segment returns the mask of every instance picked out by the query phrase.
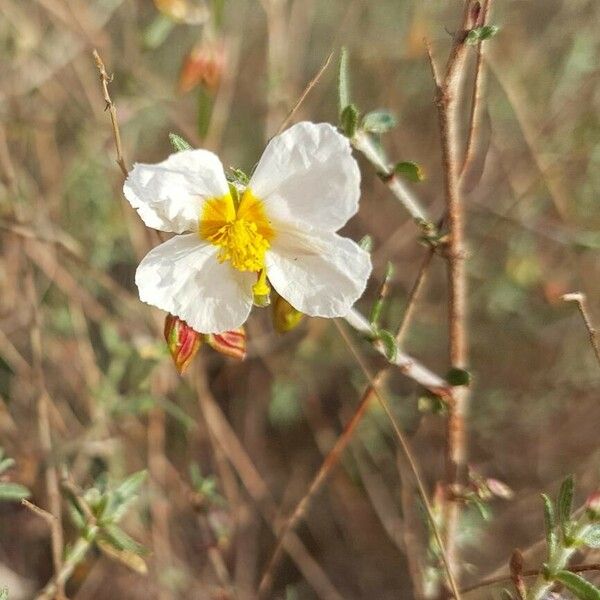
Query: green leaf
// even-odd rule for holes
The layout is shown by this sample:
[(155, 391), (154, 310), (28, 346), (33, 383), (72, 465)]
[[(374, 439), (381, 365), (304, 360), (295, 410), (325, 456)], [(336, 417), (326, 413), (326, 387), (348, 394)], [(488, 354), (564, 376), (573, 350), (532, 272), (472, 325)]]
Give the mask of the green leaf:
[(499, 32), (499, 27), (495, 25), (487, 25), (475, 28), (469, 31), (466, 37), (466, 43), (470, 45), (474, 45), (489, 39), (495, 36)]
[(581, 538), (581, 542), (587, 546), (596, 549), (600, 549), (600, 524), (595, 524), (590, 527)]
[(8, 588), (4, 587), (5, 588), (0, 589), (0, 600), (8, 600), (9, 597), (8, 592)]
[(146, 470), (142, 470), (133, 474), (126, 479), (113, 491), (108, 493), (109, 501), (102, 515), (102, 520), (110, 520), (116, 523), (123, 517), (130, 505), (137, 497), (137, 493), (147, 474)]
[(564, 535), (566, 538), (568, 534), (568, 527), (570, 523), (574, 491), (574, 479), (572, 475), (569, 475), (563, 482), (559, 491), (557, 507), (558, 509), (558, 519)]
[(0, 501), (19, 501), (23, 499), (31, 496), (30, 491), (25, 487), (19, 484), (7, 482), (0, 482)]
[(572, 572), (563, 570), (558, 572), (555, 576), (555, 579), (560, 582), (574, 594), (575, 596), (581, 600), (600, 600), (600, 589), (580, 576)]
[(340, 118), (340, 126), (344, 134), (349, 138), (353, 138), (358, 128), (359, 112), (356, 106), (352, 104), (348, 104), (342, 111)]
[(102, 528), (102, 536), (106, 541), (119, 550), (123, 550), (134, 553), (138, 555), (142, 555), (147, 554), (147, 549), (132, 538), (119, 527), (113, 524), (109, 524)]
[(380, 134), (388, 132), (397, 125), (397, 120), (393, 114), (384, 110), (368, 112), (364, 117), (362, 123), (362, 129), (371, 133)]
[(14, 459), (10, 458), (3, 458), (0, 462), (0, 474), (2, 474), (15, 465), (15, 463)]
[(169, 133), (169, 139), (171, 144), (176, 151), (180, 151), (189, 150), (193, 148), (188, 142), (178, 135), (174, 133)]
[(541, 494), (542, 499), (544, 506), (544, 519), (545, 531), (549, 560), (554, 555), (557, 546), (556, 525), (556, 519), (553, 502), (546, 494)]
[(409, 181), (417, 183), (423, 181), (424, 177), (423, 172), (421, 168), (417, 163), (410, 161), (406, 161), (402, 162), (398, 162), (393, 168), (394, 173), (403, 177), (409, 180)]
[(341, 119), (343, 111), (351, 104), (350, 95), (348, 60), (348, 53), (346, 48), (342, 47), (340, 55), (338, 78), (338, 91), (339, 113)]
[(465, 386), (470, 385), (472, 378), (470, 372), (464, 369), (455, 368), (451, 368), (448, 372), (446, 378), (450, 385), (455, 386)]
[(359, 246), (364, 250), (369, 253), (372, 251), (373, 247), (373, 237), (367, 234), (359, 241)]
[(384, 329), (379, 329), (376, 333), (376, 339), (382, 342), (383, 346), (384, 353), (388, 361), (392, 362), (395, 360), (397, 353), (397, 345), (395, 337), (392, 333)]

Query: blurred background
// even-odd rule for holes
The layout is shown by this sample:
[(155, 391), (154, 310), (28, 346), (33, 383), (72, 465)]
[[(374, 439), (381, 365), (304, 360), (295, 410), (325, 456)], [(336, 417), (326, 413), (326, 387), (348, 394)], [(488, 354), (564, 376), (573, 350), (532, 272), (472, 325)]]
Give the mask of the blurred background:
[[(395, 113), (399, 125), (382, 139), (392, 161), (417, 161), (427, 178), (410, 186), (436, 220), (443, 212), (440, 148), (432, 79), (422, 38), (430, 38), (437, 64), (443, 65), (460, 19), (460, 2), (404, 0), (220, 0), (0, 0), (0, 446), (16, 463), (1, 479), (27, 487), (34, 505), (53, 510), (52, 472), (71, 481), (73, 498), (61, 490), (65, 544), (78, 540), (77, 518), (69, 508), (86, 489), (88, 504), (136, 471), (150, 472), (119, 526), (146, 548), (147, 574), (137, 559), (138, 546), (115, 551), (94, 545), (71, 575), (66, 592), (71, 599), (251, 598), (274, 545), (273, 523), (293, 509), (359, 401), (366, 380), (332, 323), (312, 318), (284, 336), (274, 332), (269, 309), (255, 310), (247, 326), (248, 358), (242, 363), (204, 346), (184, 379), (176, 374), (162, 338), (163, 313), (139, 303), (133, 280), (137, 262), (158, 241), (122, 198), (123, 177), (115, 161), (113, 135), (92, 53), (96, 47), (113, 79), (108, 86), (118, 112), (126, 164), (161, 161), (170, 153), (169, 132), (218, 152), (225, 164), (251, 171), (266, 142), (333, 50), (337, 55), (293, 118), (337, 122), (336, 67), (340, 46), (348, 47), (353, 97), (362, 111), (385, 108)], [(482, 477), (503, 481), (514, 496), (465, 509), (461, 524), (464, 585), (503, 572), (513, 547), (529, 548), (527, 566), (535, 569), (543, 559), (540, 491), (554, 492), (567, 472), (577, 474), (577, 507), (599, 483), (599, 370), (577, 307), (560, 299), (565, 292), (585, 291), (593, 318), (600, 324), (600, 36), (600, 4), (592, 0), (504, 0), (492, 3), (491, 21), (501, 29), (486, 45), (484, 108), (477, 149), (466, 185), (471, 353), (474, 388), (469, 424), (470, 465)], [(297, 531), (304, 545), (300, 560), (285, 559), (276, 576), (274, 597), (296, 600), (320, 597), (315, 588), (331, 586), (345, 599), (416, 597), (410, 573), (426, 556), (421, 514), (406, 514), (396, 440), (380, 408), (374, 403), (337, 468)], [(363, 158), (358, 156), (363, 176), (361, 209), (344, 231), (355, 239), (373, 236), (374, 274), (359, 308), (368, 314), (389, 261), (396, 267), (383, 321), (393, 331), (399, 323), (426, 250), (417, 228)], [(53, 575), (50, 522), (17, 502), (0, 502), (0, 587), (8, 586), (10, 600), (33, 598)], [(414, 449), (430, 491), (443, 476), (444, 416), (432, 411), (418, 386), (396, 371), (387, 382), (391, 404)], [(445, 261), (435, 256), (404, 342), (405, 350), (441, 376), (448, 370)], [(354, 338), (374, 370), (384, 364), (366, 343)], [(474, 52), (465, 82), (464, 117), (467, 122)], [(467, 598), (498, 598), (497, 589), (485, 588)], [(309, 557), (320, 567), (306, 578)]]

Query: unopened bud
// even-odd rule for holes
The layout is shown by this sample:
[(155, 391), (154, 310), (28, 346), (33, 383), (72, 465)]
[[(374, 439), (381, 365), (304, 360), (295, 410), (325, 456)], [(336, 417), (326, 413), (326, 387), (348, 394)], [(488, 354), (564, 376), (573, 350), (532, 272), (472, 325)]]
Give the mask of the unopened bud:
[(272, 316), (274, 326), (277, 332), (282, 333), (290, 331), (299, 325), (305, 315), (295, 308), (286, 300), (278, 294), (274, 300)]
[(597, 490), (589, 496), (586, 502), (586, 508), (590, 515), (594, 519), (600, 519), (600, 490)]
[(244, 327), (241, 327), (237, 329), (217, 334), (209, 334), (205, 335), (206, 342), (215, 350), (223, 354), (239, 360), (244, 360), (246, 356), (246, 335)]
[(216, 91), (219, 86), (225, 65), (225, 53), (223, 45), (220, 41), (203, 41), (195, 46), (187, 55), (183, 61), (178, 84), (180, 92), (185, 93), (202, 84), (206, 89), (212, 92)]
[(185, 321), (174, 315), (169, 314), (165, 320), (164, 333), (165, 339), (176, 368), (181, 375), (189, 365), (196, 354), (202, 342), (202, 335), (190, 327)]

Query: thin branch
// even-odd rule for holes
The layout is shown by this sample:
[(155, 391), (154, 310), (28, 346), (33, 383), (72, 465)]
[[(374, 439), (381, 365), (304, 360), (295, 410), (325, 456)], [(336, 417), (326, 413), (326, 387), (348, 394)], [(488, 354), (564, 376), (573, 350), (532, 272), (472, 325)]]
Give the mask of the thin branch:
[[(466, 36), (471, 23), (473, 2), (467, 1), (464, 8), (462, 23), (455, 36), (443, 79), (437, 90), (436, 102), (438, 113), (441, 143), (445, 199), (449, 230), (449, 239), (446, 249), (449, 287), (448, 304), (449, 351), (450, 365), (455, 369), (465, 369), (468, 363), (466, 308), (467, 282), (465, 264), (464, 222), (464, 208), (460, 195), (460, 173), (458, 164), (459, 136), (459, 96), (461, 80), (467, 53)], [(451, 566), (457, 565), (457, 533), (459, 513), (459, 504), (456, 493), (463, 483), (466, 475), (466, 443), (465, 420), (470, 390), (466, 385), (454, 388), (453, 401), (449, 406), (445, 460), (446, 464), (446, 500), (444, 513), (445, 541)]]
[[(494, 577), (481, 581), (476, 584), (466, 587), (461, 590), (461, 594), (467, 594), (471, 592), (482, 588), (509, 582), (511, 581), (511, 575), (504, 575), (502, 576)], [(591, 571), (600, 571), (600, 563), (593, 563), (589, 564), (577, 565), (564, 569), (576, 573)], [(528, 570), (522, 571), (521, 576), (526, 577), (532, 577), (540, 575), (544, 571), (539, 569)]]
[(563, 295), (562, 300), (569, 302), (576, 302), (580, 313), (582, 317), (589, 336), (590, 343), (592, 347), (599, 365), (600, 365), (600, 341), (598, 337), (598, 331), (594, 328), (587, 305), (587, 298), (585, 294), (581, 292), (576, 292)]
[[(477, 129), (480, 121), (481, 103), (485, 81), (483, 65), (484, 61), (484, 42), (480, 41), (477, 45), (477, 54), (474, 83), (472, 91), (471, 104), (468, 132), (465, 152), (460, 172), (461, 177), (465, 174), (471, 161), (477, 136)], [(481, 12), (480, 23), (482, 27), (487, 23), (489, 16), (491, 4), (491, 0), (484, 0)]]
[(400, 324), (395, 337), (397, 345), (402, 346), (405, 336), (413, 316), (416, 302), (421, 291), (433, 257), (435, 253), (435, 247), (429, 247), (426, 252), (418, 272), (417, 277), (410, 292), (405, 310)]
[(40, 443), (44, 454), (46, 491), (48, 495), (49, 513), (53, 516), (53, 520), (49, 521), (51, 529), (51, 543), (54, 572), (57, 579), (57, 585), (56, 594), (58, 598), (64, 598), (64, 585), (58, 577), (63, 568), (63, 555), (64, 539), (61, 520), (62, 512), (59, 480), (54, 460), (52, 446), (52, 438), (49, 411), (50, 398), (46, 386), (43, 368), (43, 358), (41, 328), (41, 320), (32, 268), (31, 264), (28, 269), (26, 280), (27, 293), (33, 314), (33, 322), (30, 332), (30, 338), (33, 360), (33, 372), (36, 383), (38, 396), (37, 401), (37, 421)]
[(325, 72), (329, 65), (335, 53), (331, 52), (317, 73), (307, 85), (303, 92), (286, 117), (278, 129), (277, 134), (279, 134), (286, 128), (297, 111), (306, 98)]
[(117, 116), (117, 111), (115, 106), (111, 99), (108, 89), (108, 84), (112, 81), (113, 77), (108, 75), (106, 71), (105, 66), (98, 52), (94, 48), (93, 54), (97, 69), (98, 69), (103, 93), (103, 97), (106, 104), (105, 110), (108, 110), (110, 115), (117, 157), (116, 161), (125, 177), (128, 175), (128, 170), (124, 159), (119, 126)]
[[(198, 397), (199, 406), (207, 425), (224, 454), (237, 472), (242, 482), (258, 507), (266, 523), (276, 533), (276, 521), (278, 510), (274, 500), (267, 486), (216, 402), (208, 386), (208, 382), (203, 368), (199, 367), (196, 372), (196, 376), (193, 381)], [(307, 581), (321, 597), (333, 600), (342, 600), (341, 594), (337, 591), (320, 566), (307, 551), (300, 539), (294, 532), (290, 532), (284, 544), (285, 550), (294, 561)]]
[[(400, 347), (396, 347), (395, 357), (389, 362), (395, 366), (406, 376), (422, 386), (434, 394), (438, 395), (444, 400), (448, 402), (452, 401), (453, 388), (447, 381), (431, 371), (415, 359), (402, 351)], [(344, 318), (347, 323), (359, 333), (368, 338), (375, 338), (375, 332), (367, 319), (353, 308)], [(379, 342), (375, 342), (373, 346), (379, 353), (385, 356), (385, 349)]]
[(259, 587), (259, 598), (266, 598), (270, 596), (276, 570), (281, 560), (286, 539), (289, 533), (294, 530), (307, 513), (315, 497), (329, 477), (338, 462), (356, 430), (357, 426), (361, 421), (373, 397), (373, 387), (368, 385), (353, 415), (334, 445), (325, 458), (306, 492), (284, 524), (278, 531), (278, 538), (270, 559), (264, 571)]
[(32, 512), (43, 519), (48, 523), (51, 528), (54, 526), (56, 519), (54, 515), (47, 511), (39, 507), (26, 499), (22, 499), (21, 504), (26, 507)]
[(337, 319), (335, 323), (344, 341), (353, 355), (357, 363), (367, 378), (372, 389), (391, 423), (418, 489), (420, 498), (423, 503), (431, 529), (437, 542), (449, 585), (456, 600), (460, 600), (460, 594), (444, 544), (428, 496), (419, 468), (408, 443), (387, 401), (379, 390), (378, 385), (353, 343)]

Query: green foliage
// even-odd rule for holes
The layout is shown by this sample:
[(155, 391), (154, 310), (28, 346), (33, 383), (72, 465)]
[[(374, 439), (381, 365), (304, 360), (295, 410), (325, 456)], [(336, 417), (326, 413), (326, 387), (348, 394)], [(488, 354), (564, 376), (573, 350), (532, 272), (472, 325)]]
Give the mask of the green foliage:
[(357, 107), (353, 104), (348, 104), (342, 111), (340, 118), (340, 127), (343, 133), (349, 138), (353, 138), (357, 132), (360, 115)]
[(8, 588), (4, 587), (0, 589), (0, 600), (8, 600), (9, 598), (9, 593)]
[(206, 476), (202, 475), (199, 465), (196, 463), (192, 463), (189, 468), (190, 478), (194, 491), (199, 494), (208, 505), (222, 506), (226, 504), (225, 499), (218, 493), (218, 480), (214, 475)]
[(373, 237), (367, 234), (359, 241), (359, 246), (364, 250), (369, 253), (372, 251), (373, 247)]
[(361, 128), (365, 131), (376, 134), (382, 134), (388, 132), (397, 125), (397, 119), (391, 112), (384, 110), (378, 110), (367, 113), (363, 118)]
[(583, 544), (590, 548), (596, 549), (600, 549), (600, 524), (592, 524), (584, 533), (581, 537), (580, 540)]
[(176, 134), (171, 132), (169, 135), (169, 140), (174, 149), (179, 152), (180, 151), (189, 150), (193, 147), (183, 138)]
[(412, 182), (416, 182), (417, 183), (423, 181), (424, 177), (423, 172), (421, 168), (417, 163), (409, 161), (405, 161), (403, 162), (399, 162), (394, 165), (393, 170), (394, 173), (403, 177)]
[(446, 379), (450, 385), (455, 386), (467, 386), (471, 384), (472, 378), (471, 373), (464, 369), (455, 368), (451, 368), (447, 374)]
[(340, 57), (338, 75), (338, 102), (340, 121), (343, 112), (351, 103), (349, 78), (348, 57), (347, 49), (344, 46), (341, 50)]
[(396, 358), (398, 349), (396, 340), (394, 335), (389, 331), (385, 329), (376, 329), (374, 333), (374, 340), (381, 342), (385, 356), (389, 362), (393, 362)]
[(575, 573), (565, 570), (561, 570), (556, 574), (555, 579), (560, 582), (580, 600), (600, 600), (600, 590), (595, 586), (582, 577)]
[(548, 556), (550, 560), (554, 555), (557, 547), (556, 524), (556, 519), (554, 507), (552, 500), (545, 494), (541, 495), (544, 506), (544, 522)]
[(234, 167), (230, 167), (229, 171), (230, 171), (231, 175), (228, 174), (228, 178), (230, 181), (238, 183), (244, 186), (248, 185), (250, 178), (243, 170)]
[(484, 41), (490, 39), (496, 35), (499, 31), (499, 27), (495, 25), (486, 25), (484, 26), (475, 28), (469, 31), (466, 38), (466, 43), (470, 45), (474, 45)]
[(569, 475), (563, 482), (559, 492), (557, 506), (558, 521), (562, 530), (564, 539), (568, 539), (571, 522), (571, 515), (574, 491), (574, 479), (572, 475)]
[(69, 491), (68, 504), (69, 514), (80, 535), (79, 539), (72, 545), (67, 558), (76, 564), (82, 560), (92, 543), (96, 543), (100, 549), (110, 556), (137, 571), (144, 572), (146, 567), (141, 556), (147, 553), (146, 549), (121, 529), (118, 525), (132, 504), (137, 499), (140, 488), (146, 477), (146, 471), (141, 471), (133, 474), (111, 489), (100, 483), (84, 491), (79, 499)]
[[(0, 502), (7, 502), (18, 501), (31, 496), (30, 492), (25, 486), (15, 483), (4, 481), (0, 481)], [(4, 473), (15, 465), (14, 459), (6, 456), (2, 447), (0, 447), (0, 475), (4, 474)]]

